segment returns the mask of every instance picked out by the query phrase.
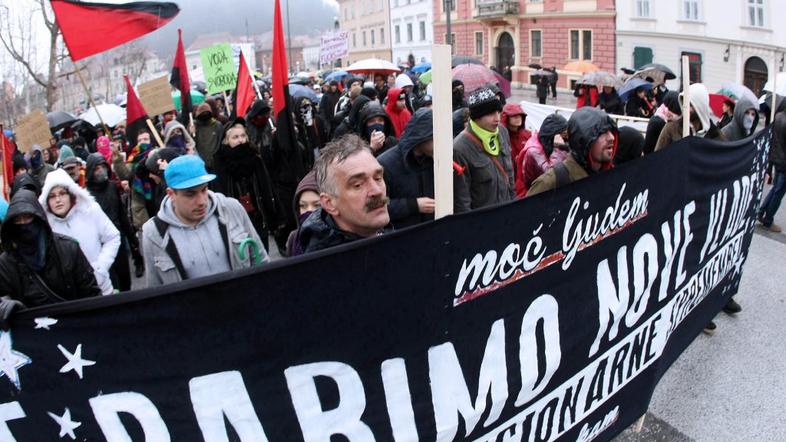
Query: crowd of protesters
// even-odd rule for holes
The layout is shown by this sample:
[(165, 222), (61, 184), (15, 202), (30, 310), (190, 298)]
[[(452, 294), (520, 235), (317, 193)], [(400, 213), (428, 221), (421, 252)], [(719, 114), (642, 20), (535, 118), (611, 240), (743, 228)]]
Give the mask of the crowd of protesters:
[[(67, 127), (47, 146), (33, 146), (26, 154), (14, 153), (10, 203), (0, 229), (3, 253), (0, 257), (0, 318), (4, 322), (14, 309), (131, 290), (132, 273), (152, 287), (268, 263), (271, 249), (288, 258), (434, 220), (433, 117), (430, 91), (407, 73), (396, 75), (349, 76), (341, 81), (310, 80), (318, 99), (296, 96), (288, 103), (295, 136), (287, 146), (281, 144), (270, 92), (265, 89), (241, 119), (220, 99), (209, 99), (188, 116), (173, 112), (157, 117), (156, 134), (144, 129), (131, 134), (122, 122), (105, 134), (103, 128), (85, 134)], [(662, 90), (655, 95), (641, 89), (623, 104), (612, 88), (577, 88), (578, 108), (569, 118), (550, 114), (536, 130), (527, 130), (525, 107), (507, 101), (496, 85), (489, 84), (467, 92), (462, 81), (452, 81), (454, 212), (461, 213), (553, 190), (664, 148), (682, 137), (681, 93)], [(744, 99), (726, 104), (726, 114), (718, 121), (711, 116), (708, 90), (703, 84), (690, 85), (690, 127), (692, 136), (732, 141), (746, 138), (760, 127), (758, 105)], [(786, 101), (776, 101), (773, 144), (770, 151), (774, 185), (761, 207), (759, 222), (774, 233), (781, 229), (772, 221), (786, 190)], [(629, 127), (618, 127), (611, 115), (621, 113), (650, 119), (645, 135)], [(742, 310), (733, 298), (725, 308), (730, 314)]]

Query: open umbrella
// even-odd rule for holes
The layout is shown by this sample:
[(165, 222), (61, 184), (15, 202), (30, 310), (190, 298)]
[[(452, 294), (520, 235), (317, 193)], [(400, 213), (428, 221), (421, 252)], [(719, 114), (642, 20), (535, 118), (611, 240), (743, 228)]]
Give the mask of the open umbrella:
[(395, 65), (389, 61), (373, 58), (369, 58), (353, 63), (345, 70), (350, 73), (363, 74), (374, 74), (379, 73), (384, 74), (399, 73), (400, 69)]
[(528, 65), (528, 67), (534, 69), (538, 70), (542, 69), (542, 66), (539, 64), (536, 63), (532, 63)]
[(492, 71), (492, 72), (496, 78), (497, 85), (505, 97), (507, 98), (511, 97), (511, 83), (504, 77), (500, 74), (496, 72)]
[(334, 81), (341, 81), (346, 77), (350, 75), (348, 72), (341, 70), (337, 71), (335, 71), (329, 74), (325, 79), (325, 81), (329, 82)]
[(738, 101), (743, 98), (746, 98), (755, 104), (758, 109), (758, 99), (755, 95), (750, 89), (743, 85), (738, 83), (732, 82), (728, 82), (722, 84), (718, 94), (721, 94)]
[[(193, 105), (202, 104), (205, 100), (205, 96), (198, 91), (192, 89), (190, 92), (192, 103)], [(179, 90), (175, 90), (171, 95), (177, 111), (181, 111), (181, 94)]]
[(452, 57), (451, 65), (454, 68), (459, 65), (464, 64), (471, 64), (484, 65), (484, 63), (476, 58), (469, 56), (458, 55)]
[(423, 85), (427, 85), (431, 83), (432, 79), (432, 72), (434, 71), (428, 71), (420, 75), (419, 80)]
[(318, 103), (319, 100), (314, 90), (305, 86), (297, 84), (289, 84), (289, 95), (293, 98), (299, 98), (303, 97), (307, 98), (313, 102), (311, 103)]
[(95, 126), (101, 125), (101, 118), (108, 127), (113, 127), (126, 118), (126, 110), (118, 105), (112, 104), (100, 104), (79, 115), (79, 118)]
[(662, 64), (656, 63), (651, 63), (640, 67), (637, 72), (652, 70), (662, 72), (665, 76), (666, 80), (676, 79), (675, 73), (668, 67)]
[(464, 91), (465, 97), (469, 97), (470, 93), (483, 86), (489, 83), (496, 83), (497, 79), (493, 72), (483, 65), (473, 64), (461, 64), (453, 68), (452, 73), (453, 79), (462, 81), (464, 85)]
[(411, 72), (416, 73), (424, 73), (432, 69), (432, 64), (430, 63), (422, 63), (412, 67)]
[(619, 89), (622, 83), (614, 75), (604, 71), (597, 71), (586, 73), (577, 80), (577, 84), (593, 85), (599, 88), (606, 86), (610, 86)]
[(73, 123), (79, 118), (70, 113), (62, 111), (55, 111), (47, 113), (47, 118), (49, 125), (51, 131), (56, 131), (64, 127), (69, 126)]
[(583, 74), (588, 72), (596, 71), (600, 69), (594, 64), (590, 62), (581, 60), (582, 61), (574, 61), (569, 63), (564, 66), (563, 70), (567, 71), (578, 72)]
[(540, 77), (538, 76), (543, 76), (550, 77), (548, 76), (553, 76), (556, 74), (552, 71), (543, 69), (539, 69), (531, 73), (531, 76)]
[(619, 89), (618, 94), (622, 101), (627, 101), (629, 94), (639, 88), (643, 88), (649, 90), (653, 88), (653, 83), (643, 80), (639, 78), (631, 78)]
[(659, 86), (665, 83), (666, 80), (676, 79), (676, 75), (667, 66), (660, 64), (654, 63), (643, 66), (630, 77), (633, 78), (639, 78), (645, 80), (650, 80), (654, 86)]

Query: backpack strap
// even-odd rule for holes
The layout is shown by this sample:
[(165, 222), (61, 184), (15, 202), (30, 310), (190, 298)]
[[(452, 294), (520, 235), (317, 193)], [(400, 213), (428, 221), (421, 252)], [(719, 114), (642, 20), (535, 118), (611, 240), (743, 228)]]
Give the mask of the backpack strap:
[[(182, 280), (187, 280), (188, 278), (175, 243), (171, 237), (165, 248), (166, 252), (172, 260)], [(169, 225), (158, 217), (154, 216), (152, 219), (160, 236), (163, 238), (165, 235)]]
[(556, 182), (555, 189), (563, 186), (570, 183), (570, 177), (569, 172), (567, 168), (564, 164), (564, 162), (559, 162), (553, 167), (555, 174)]
[(231, 270), (232, 268), (232, 261), (230, 253), (231, 253), (229, 242), (228, 233), (226, 225), (222, 223), (220, 219), (218, 221), (219, 230), (225, 247), (226, 256)]

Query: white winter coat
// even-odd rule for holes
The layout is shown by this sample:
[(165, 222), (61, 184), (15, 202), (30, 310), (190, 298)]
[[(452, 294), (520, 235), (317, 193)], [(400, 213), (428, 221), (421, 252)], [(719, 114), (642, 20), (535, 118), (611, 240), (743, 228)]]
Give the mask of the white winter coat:
[[(94, 269), (96, 280), (104, 295), (112, 294), (113, 289), (109, 274), (110, 268), (114, 262), (120, 245), (120, 233), (88, 191), (79, 187), (63, 169), (59, 169), (47, 175), (39, 201), (46, 213), (52, 231), (69, 236), (77, 240), (83, 253)], [(70, 194), (76, 196), (76, 202), (66, 216), (61, 218), (53, 214), (48, 205), (48, 195), (55, 186), (66, 188)]]

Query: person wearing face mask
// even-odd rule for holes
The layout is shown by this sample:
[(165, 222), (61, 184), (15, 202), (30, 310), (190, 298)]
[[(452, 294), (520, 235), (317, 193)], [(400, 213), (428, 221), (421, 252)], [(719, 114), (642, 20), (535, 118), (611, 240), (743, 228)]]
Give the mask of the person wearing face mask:
[(264, 163), (251, 146), (246, 133), (245, 120), (241, 118), (237, 118), (227, 126), (222, 144), (215, 155), (215, 168), (217, 177), (214, 183), (214, 189), (228, 197), (237, 199), (244, 208), (263, 244), (266, 250), (268, 249), (268, 235), (270, 231), (278, 228), (281, 223), (281, 219), (270, 175)]
[(675, 91), (667, 91), (663, 97), (663, 101), (648, 122), (643, 149), (642, 150), (645, 156), (653, 152), (658, 141), (660, 134), (667, 123), (680, 117), (681, 111), (679, 100), (679, 93)]
[(181, 154), (195, 154), (195, 142), (184, 126), (178, 120), (172, 120), (166, 124), (164, 131), (164, 143), (166, 147), (174, 147), (180, 150)]
[(727, 141), (737, 141), (748, 137), (754, 133), (758, 125), (759, 120), (758, 105), (747, 98), (743, 97), (736, 104), (734, 108), (734, 116), (730, 122), (721, 129), (721, 132)]
[(375, 156), (378, 156), (398, 144), (398, 140), (395, 136), (395, 130), (390, 118), (383, 107), (377, 101), (372, 101), (363, 107), (358, 117), (358, 122), (356, 132), (368, 143)]
[(210, 173), (214, 168), (214, 156), (220, 145), (223, 132), (223, 126), (213, 116), (210, 106), (205, 103), (201, 103), (196, 109), (195, 127), (196, 131), (195, 138), (195, 150), (205, 163), (207, 169)]
[(39, 181), (39, 185), (43, 185), (47, 174), (55, 170), (55, 167), (51, 165), (44, 160), (44, 150), (41, 146), (34, 144), (26, 156), (26, 159), (29, 163), (31, 168), (30, 173)]
[(17, 308), (36, 307), (64, 301), (97, 296), (101, 295), (93, 270), (75, 239), (53, 232), (48, 223), (47, 217), (34, 192), (23, 188), (17, 192), (11, 200), (6, 217), (0, 229), (0, 237), (4, 250), (0, 258), (0, 292), (3, 296), (0, 317), (2, 327), (6, 329), (9, 314)]
[[(122, 191), (120, 184), (110, 177), (111, 173), (109, 164), (101, 153), (95, 153), (88, 156), (85, 172), (86, 180), (86, 189), (93, 197), (99, 206), (122, 236), (117, 255), (110, 269), (110, 275), (113, 285), (121, 292), (131, 290), (131, 280), (129, 264), (129, 245), (136, 241), (128, 218), (126, 207), (121, 197)], [(141, 256), (134, 258), (141, 261)]]
[(94, 271), (96, 280), (104, 295), (113, 294), (113, 288), (109, 274), (109, 270), (115, 260), (120, 244), (120, 233), (89, 192), (81, 188), (62, 170), (57, 170), (47, 176), (39, 202), (44, 209), (52, 231), (75, 238)]
[(398, 88), (393, 88), (388, 90), (387, 99), (385, 110), (393, 125), (396, 137), (400, 138), (407, 124), (412, 117), (412, 115), (406, 107), (407, 94), (402, 89)]
[(307, 171), (314, 165), (314, 151), (324, 146), (323, 124), (318, 117), (318, 113), (314, 113), (312, 101), (305, 97), (294, 98), (295, 120), (298, 134), (298, 138), (306, 149), (304, 161), (304, 167)]
[(287, 240), (286, 247), (286, 257), (293, 257), (303, 254), (303, 249), (298, 238), (301, 226), (305, 220), (313, 212), (321, 207), (319, 192), (317, 184), (315, 171), (311, 170), (299, 183), (295, 193), (293, 208), (297, 223), (297, 228), (291, 232)]
[(273, 159), (272, 148), (274, 136), (274, 128), (270, 117), (271, 113), (271, 109), (266, 100), (262, 100), (256, 99), (245, 116), (247, 123), (246, 128), (249, 141), (255, 150), (262, 158), (268, 168), (273, 167)]
[(531, 136), (523, 149), (516, 158), (520, 172), (516, 178), (516, 196), (522, 198), (526, 196), (529, 189), (535, 180), (557, 164), (565, 160), (569, 153), (564, 141), (567, 137), (567, 120), (561, 115), (555, 113), (548, 115), (541, 125), (540, 129)]
[[(690, 111), (689, 115), (690, 123), (690, 135), (700, 137), (707, 139), (716, 139), (723, 142), (725, 138), (722, 133), (712, 121), (710, 117), (711, 111), (709, 103), (709, 93), (705, 85), (699, 83), (695, 83), (689, 86), (690, 102)], [(676, 142), (683, 138), (683, 131), (682, 127), (684, 115), (665, 125), (659, 137), (654, 151), (660, 150)], [(679, 99), (682, 103), (683, 94), (680, 94)]]
[(338, 82), (334, 80), (329, 83), (329, 88), (323, 95), (319, 104), (320, 113), (322, 114), (323, 121), (330, 126), (328, 129), (328, 139), (331, 137), (336, 125), (332, 124), (333, 118), (335, 114), (335, 107), (341, 97), (341, 93), (338, 89)]

